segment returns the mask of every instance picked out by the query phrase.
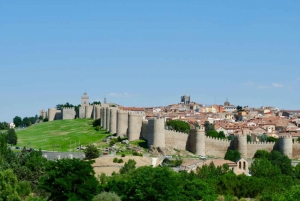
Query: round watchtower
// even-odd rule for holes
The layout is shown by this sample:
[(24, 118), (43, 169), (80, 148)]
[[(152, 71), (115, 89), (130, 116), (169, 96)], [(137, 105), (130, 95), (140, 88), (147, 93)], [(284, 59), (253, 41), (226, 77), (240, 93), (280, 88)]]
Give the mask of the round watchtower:
[(282, 154), (287, 156), (287, 157), (291, 159), (293, 155), (293, 146), (292, 137), (291, 135), (288, 135), (284, 136), (280, 136), (279, 141), (279, 149)]
[(106, 110), (106, 129), (109, 133), (110, 129), (109, 131), (110, 127), (110, 107), (107, 107)]
[(244, 157), (242, 158), (247, 159), (247, 135), (239, 134), (241, 135), (236, 135), (234, 138), (234, 146), (235, 150), (237, 150), (241, 153), (241, 157)]
[(128, 111), (118, 110), (117, 113), (117, 129), (116, 127), (117, 132), (117, 136), (121, 136), (122, 137), (127, 136), (128, 122)]
[(103, 128), (106, 129), (106, 124), (107, 126), (106, 122), (107, 116), (106, 114), (107, 108), (103, 108)]
[(143, 117), (142, 113), (132, 112), (130, 112), (128, 116), (128, 140), (131, 141), (140, 139), (142, 124)]
[(206, 155), (205, 152), (205, 138), (206, 140), (205, 132), (205, 128), (201, 126), (200, 128), (198, 127), (196, 127), (194, 131), (195, 132), (194, 134), (195, 140), (194, 144), (195, 142), (195, 154), (198, 155), (204, 156)]
[(147, 131), (148, 124), (148, 120), (143, 120), (142, 123), (142, 129), (141, 138), (145, 140), (148, 140)]
[(165, 147), (165, 134), (164, 123), (164, 119), (162, 118), (152, 118), (148, 120), (148, 130), (147, 128), (148, 136), (148, 146), (161, 147)]
[(114, 134), (116, 133), (117, 121), (117, 108), (111, 108), (110, 111), (110, 133)]
[(100, 126), (103, 127), (103, 107), (101, 107), (100, 110), (100, 120), (101, 118), (100, 122)]

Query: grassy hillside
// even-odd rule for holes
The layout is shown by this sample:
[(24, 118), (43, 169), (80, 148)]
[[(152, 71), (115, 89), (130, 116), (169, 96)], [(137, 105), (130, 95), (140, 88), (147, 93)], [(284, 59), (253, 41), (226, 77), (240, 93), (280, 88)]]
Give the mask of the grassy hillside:
[(76, 147), (78, 147), (80, 142), (81, 145), (87, 145), (93, 143), (97, 143), (98, 147), (105, 144), (101, 141), (108, 135), (103, 131), (95, 131), (92, 125), (93, 119), (77, 119), (73, 120), (59, 120), (50, 122), (46, 122), (34, 125), (24, 130), (17, 131), (18, 140), (18, 144), (15, 146), (24, 147), (38, 149), (53, 151), (70, 151), (70, 146), (72, 151), (76, 151)]

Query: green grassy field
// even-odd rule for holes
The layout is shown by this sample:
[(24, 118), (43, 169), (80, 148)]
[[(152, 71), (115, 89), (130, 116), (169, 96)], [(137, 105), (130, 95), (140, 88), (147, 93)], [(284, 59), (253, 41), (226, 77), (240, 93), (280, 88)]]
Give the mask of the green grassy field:
[(76, 119), (74, 120), (59, 120), (37, 124), (27, 128), (28, 129), (17, 131), (18, 140), (18, 144), (16, 146), (22, 147), (25, 146), (29, 148), (39, 149), (51, 151), (76, 151), (76, 147), (78, 147), (80, 142), (81, 145), (87, 145), (92, 143), (96, 143), (98, 147), (106, 144), (101, 141), (109, 134), (105, 134), (105, 131), (95, 131), (92, 125), (93, 119)]

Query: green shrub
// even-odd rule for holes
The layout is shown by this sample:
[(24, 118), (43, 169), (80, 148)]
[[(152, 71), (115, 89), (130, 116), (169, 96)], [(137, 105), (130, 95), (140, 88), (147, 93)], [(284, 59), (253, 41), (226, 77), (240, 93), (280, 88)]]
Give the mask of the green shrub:
[(125, 162), (122, 160), (124, 159), (120, 159), (116, 162), (121, 163)]
[(95, 129), (97, 131), (101, 130), (101, 127), (100, 126), (96, 126)]
[(113, 161), (115, 163), (117, 163), (119, 159), (118, 158), (114, 158)]
[(127, 155), (123, 154), (120, 156), (124, 157)]
[(100, 126), (100, 119), (96, 119), (95, 121), (94, 119), (93, 126), (94, 127)]
[(121, 201), (121, 199), (116, 193), (112, 192), (101, 192), (101, 193), (94, 197), (93, 200), (94, 201)]

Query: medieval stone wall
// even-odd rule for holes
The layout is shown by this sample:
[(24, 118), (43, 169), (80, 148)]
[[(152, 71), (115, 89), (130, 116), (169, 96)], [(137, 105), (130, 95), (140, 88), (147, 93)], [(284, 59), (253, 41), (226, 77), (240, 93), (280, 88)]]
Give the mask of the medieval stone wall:
[(206, 148), (205, 151), (205, 156), (212, 156), (224, 158), (225, 154), (227, 151), (231, 146), (231, 141), (222, 139), (218, 139), (206, 136), (205, 143)]
[(292, 149), (293, 153), (293, 158), (299, 159), (300, 157), (300, 143), (296, 141), (293, 143), (293, 151)]
[(247, 145), (247, 158), (253, 158), (257, 150), (265, 150), (269, 152), (271, 152), (273, 150), (278, 150), (278, 143), (272, 142), (248, 142)]
[(79, 115), (78, 113), (79, 117), (80, 118), (85, 118), (86, 117), (85, 113), (86, 114), (85, 106), (81, 106), (80, 108), (79, 106)]
[(69, 108), (66, 107), (62, 108), (61, 112), (62, 116), (62, 119), (75, 119), (76, 113), (74, 108), (73, 107)]
[(187, 145), (188, 141), (188, 137), (189, 135), (185, 133), (168, 130), (166, 130), (164, 131), (165, 135), (165, 142), (166, 146), (168, 146), (183, 150), (185, 150), (189, 147)]
[(55, 120), (62, 119), (61, 115), (61, 111), (56, 109), (57, 108), (49, 108), (48, 111), (48, 120), (51, 121)]

